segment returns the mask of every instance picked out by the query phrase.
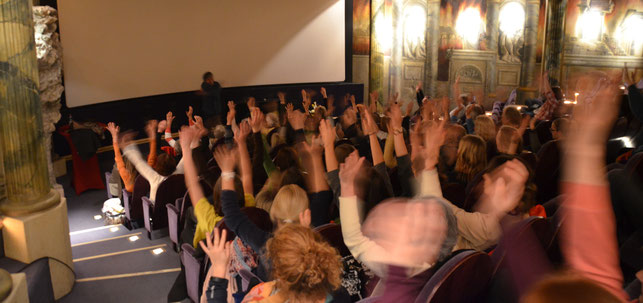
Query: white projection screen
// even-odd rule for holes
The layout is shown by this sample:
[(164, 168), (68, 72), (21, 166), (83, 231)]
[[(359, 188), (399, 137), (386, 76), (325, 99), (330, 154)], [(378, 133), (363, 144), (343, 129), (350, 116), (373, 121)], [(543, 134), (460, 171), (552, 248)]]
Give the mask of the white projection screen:
[(196, 90), (200, 89), (201, 75), (206, 71), (212, 71), (216, 80), (226, 87), (297, 83), (345, 81), (345, 0), (109, 0), (58, 0), (67, 106), (73, 107), (138, 97)]

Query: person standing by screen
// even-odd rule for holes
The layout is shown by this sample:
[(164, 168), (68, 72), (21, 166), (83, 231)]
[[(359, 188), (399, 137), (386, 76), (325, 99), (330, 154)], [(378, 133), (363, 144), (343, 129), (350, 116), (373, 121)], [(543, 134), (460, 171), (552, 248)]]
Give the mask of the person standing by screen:
[(220, 117), (222, 113), (223, 109), (221, 98), (221, 86), (218, 82), (214, 81), (213, 75), (210, 71), (203, 73), (203, 81), (201, 85), (201, 89), (203, 94), (202, 109), (207, 126), (210, 127), (220, 123)]

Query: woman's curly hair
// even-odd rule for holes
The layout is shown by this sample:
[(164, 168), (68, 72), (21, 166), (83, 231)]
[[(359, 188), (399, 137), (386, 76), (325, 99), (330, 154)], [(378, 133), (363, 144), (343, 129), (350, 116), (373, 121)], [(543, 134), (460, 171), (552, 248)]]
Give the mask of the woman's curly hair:
[(296, 224), (288, 224), (276, 232), (273, 238), (266, 243), (267, 255), (272, 263), (272, 274), (276, 282), (276, 288), (290, 299), (321, 299), (341, 285), (342, 262), (339, 253), (324, 240), (321, 235), (306, 227)]

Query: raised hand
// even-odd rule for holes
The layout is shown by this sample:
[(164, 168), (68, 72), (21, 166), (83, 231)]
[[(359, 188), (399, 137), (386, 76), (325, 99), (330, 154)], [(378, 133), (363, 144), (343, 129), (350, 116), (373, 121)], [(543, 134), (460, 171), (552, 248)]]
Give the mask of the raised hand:
[(287, 109), (288, 121), (293, 129), (296, 130), (303, 129), (306, 116), (305, 114), (298, 110), (294, 110), (292, 107), (292, 103), (289, 111), (287, 107)]
[(256, 99), (253, 97), (249, 97), (248, 101), (247, 102), (247, 106), (249, 110), (253, 110), (251, 109), (255, 108), (256, 104)]
[(406, 106), (405, 116), (411, 116), (412, 110), (413, 112), (413, 106), (414, 108), (413, 102), (408, 102)]
[(250, 123), (253, 133), (258, 133), (263, 127), (265, 121), (263, 112), (258, 108), (254, 108), (251, 112)]
[(328, 98), (327, 96), (327, 92), (325, 88), (323, 87), (321, 87), (320, 90), (320, 92), (323, 98), (327, 99)]
[(214, 155), (215, 160), (220, 168), (222, 173), (225, 172), (233, 172), (236, 166), (238, 153), (236, 148), (230, 149), (226, 146), (220, 146), (215, 150)]
[(422, 90), (422, 82), (418, 82), (418, 83), (415, 89), (417, 94), (418, 93)]
[(229, 110), (226, 119), (227, 117), (227, 125), (232, 125), (232, 120), (233, 122), (236, 116), (236, 105), (234, 101), (228, 101), (227, 104)]
[(158, 125), (158, 120), (149, 120), (146, 124), (145, 128), (147, 136), (151, 138), (155, 138)]
[(357, 109), (355, 96), (351, 94), (350, 97), (351, 107), (352, 105), (353, 109)]
[(334, 148), (335, 141), (336, 137), (336, 133), (334, 128), (330, 126), (328, 122), (324, 119), (322, 119), (319, 126), (320, 136), (325, 147), (330, 147)]
[(304, 111), (307, 112), (310, 110), (310, 107), (312, 103), (311, 96), (307, 94), (305, 90), (302, 90), (302, 97), (304, 97), (302, 103)]
[(118, 142), (118, 136), (120, 128), (113, 122), (109, 122), (107, 126), (107, 129), (110, 133), (112, 137), (113, 141)]
[(484, 213), (493, 214), (500, 218), (517, 207), (524, 193), (525, 186), (529, 173), (525, 165), (517, 159), (513, 159), (498, 167), (494, 172), (483, 175), (484, 188), (483, 195), (479, 204), (479, 211)]
[(283, 92), (278, 92), (277, 94), (280, 101), (280, 104), (284, 104), (285, 106), (286, 102), (285, 97), (287, 95)]
[(194, 127), (183, 126), (180, 130), (179, 135), (179, 141), (182, 149), (187, 150), (189, 150), (191, 144), (195, 139), (199, 138), (199, 130)]
[(360, 110), (362, 117), (362, 125), (363, 131), (365, 135), (375, 135), (379, 130), (379, 129), (373, 118), (371, 114), (368, 110), (363, 104), (360, 104), (356, 107)]
[(356, 123), (357, 122), (357, 118), (355, 109), (351, 108), (347, 108), (342, 116), (342, 118), (346, 126), (347, 127), (352, 125)]
[(311, 217), (311, 213), (310, 209), (307, 208), (299, 214), (299, 221), (300, 225), (307, 227), (310, 227), (311, 225), (312, 220)]
[(122, 148), (124, 148), (130, 145), (135, 137), (137, 133), (136, 132), (128, 131), (129, 132), (122, 133), (118, 138), (119, 146)]
[(341, 195), (345, 197), (354, 196), (355, 194), (354, 186), (356, 178), (365, 160), (365, 157), (360, 157), (356, 149), (346, 158), (344, 163), (340, 164), (339, 172), (339, 176), (341, 184)]
[(248, 121), (244, 121), (239, 125), (239, 129), (234, 133), (234, 138), (235, 142), (239, 145), (245, 145), (246, 143), (247, 136), (248, 136), (251, 130), (251, 127)]
[(166, 119), (168, 127), (171, 127), (172, 123), (172, 121), (173, 121), (175, 117), (174, 117), (172, 112), (170, 110), (166, 115)]
[(434, 123), (427, 129), (425, 130), (424, 141), (424, 148), (423, 153), (425, 169), (433, 169), (437, 165), (441, 146), (444, 145), (446, 134), (446, 120), (442, 120), (442, 121)]
[(392, 126), (394, 132), (401, 132), (402, 130), (402, 115), (399, 103), (395, 102), (389, 104), (389, 108), (388, 115), (391, 121), (391, 128)]
[(188, 119), (188, 121), (194, 120), (192, 119), (193, 113), (193, 107), (191, 106), (190, 105), (187, 112), (186, 110), (186, 115)]
[(227, 232), (224, 228), (219, 234), (219, 229), (215, 227), (213, 234), (207, 232), (205, 243), (203, 241), (199, 242), (200, 245), (203, 250), (208, 256), (212, 264), (210, 269), (213, 276), (219, 278), (225, 278), (228, 269), (231, 252), (231, 242), (226, 242), (227, 236)]

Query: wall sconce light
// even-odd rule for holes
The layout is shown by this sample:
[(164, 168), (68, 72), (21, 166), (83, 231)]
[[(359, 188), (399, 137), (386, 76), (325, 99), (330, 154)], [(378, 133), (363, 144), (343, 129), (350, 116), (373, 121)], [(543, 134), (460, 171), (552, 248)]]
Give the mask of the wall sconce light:
[(480, 38), (480, 34), (484, 32), (484, 24), (479, 7), (471, 6), (463, 9), (458, 15), (455, 26), (455, 30), (462, 39), (472, 45), (477, 45)]
[(576, 26), (576, 34), (580, 39), (582, 41), (588, 43), (595, 42), (600, 40), (603, 30), (604, 26), (604, 14), (599, 10), (590, 8), (582, 13), (579, 17)]
[(520, 3), (516, 2), (507, 2), (501, 9), (499, 15), (499, 29), (510, 38), (512, 38), (522, 32), (524, 27), (525, 17), (525, 11), (523, 7)]
[(425, 35), (426, 27), (426, 14), (424, 10), (421, 6), (417, 5), (413, 5), (405, 8), (404, 11), (404, 33), (406, 40), (410, 41), (414, 41), (423, 40)]
[(632, 10), (628, 10), (623, 20), (615, 34), (617, 39), (624, 47), (627, 55), (634, 55), (633, 51), (634, 52), (640, 48), (643, 44), (643, 34), (640, 33), (641, 29), (643, 29), (643, 12), (639, 12)]
[(393, 27), (392, 20), (390, 16), (386, 16), (382, 13), (380, 13), (375, 16), (373, 23), (373, 28), (376, 40), (382, 52), (387, 53), (391, 48), (393, 37)]

